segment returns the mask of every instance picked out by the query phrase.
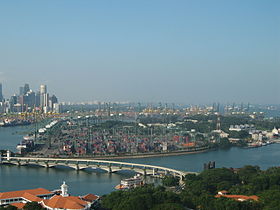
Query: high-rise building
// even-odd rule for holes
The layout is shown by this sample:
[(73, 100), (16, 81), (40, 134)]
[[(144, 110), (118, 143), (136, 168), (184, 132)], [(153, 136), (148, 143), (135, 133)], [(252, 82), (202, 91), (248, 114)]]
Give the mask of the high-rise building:
[(35, 98), (35, 105), (36, 107), (40, 107), (41, 101), (40, 100), (41, 96), (40, 92), (37, 92)]
[(30, 90), (29, 84), (25, 84), (23, 88), (23, 93), (24, 95), (28, 93)]
[(58, 103), (58, 100), (56, 96), (54, 95), (53, 94), (50, 98), (50, 99), (54, 105), (54, 103)]
[(27, 96), (27, 100), (26, 103), (28, 106), (29, 107), (32, 109), (34, 108), (36, 100), (35, 91), (34, 93), (31, 89), (26, 95)]
[(43, 106), (42, 106), (44, 113), (48, 113), (46, 112), (50, 111), (49, 108), (49, 95), (50, 94), (46, 93), (44, 94), (43, 95)]
[(0, 83), (0, 102), (4, 101), (3, 100), (2, 86), (2, 83)]
[(19, 87), (19, 93), (20, 97), (22, 95), (24, 95), (24, 87)]
[(11, 96), (9, 103), (10, 103), (10, 110), (11, 112), (15, 112), (14, 106), (18, 103), (17, 102), (18, 99), (16, 95), (12, 95), (14, 96)]
[(21, 108), (21, 112), (24, 112), (25, 111), (25, 107), (26, 97), (24, 95), (20, 95), (18, 98), (18, 103), (19, 103)]
[[(40, 85), (40, 104), (41, 108), (46, 107), (44, 106), (48, 103), (48, 99), (47, 96), (45, 96), (47, 93), (47, 86), (45, 85)], [(46, 100), (47, 98), (47, 102)]]
[(61, 104), (57, 103), (54, 103), (53, 106), (53, 112), (58, 113), (60, 113), (62, 108)]
[(49, 94), (47, 93), (46, 92), (43, 96), (43, 101), (44, 101), (43, 105), (44, 107), (48, 107), (49, 105)]
[(40, 93), (42, 94), (46, 94), (47, 92), (47, 86), (45, 85), (40, 85)]

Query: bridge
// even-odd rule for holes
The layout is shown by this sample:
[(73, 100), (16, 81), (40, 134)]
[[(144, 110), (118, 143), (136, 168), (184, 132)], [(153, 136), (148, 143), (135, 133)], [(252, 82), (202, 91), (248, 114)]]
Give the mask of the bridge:
[(173, 169), (165, 167), (151, 165), (114, 161), (105, 160), (83, 159), (72, 159), (54, 158), (20, 157), (12, 157), (10, 152), (8, 151), (6, 156), (0, 155), (0, 164), (11, 164), (21, 166), (35, 165), (48, 168), (60, 166), (64, 166), (72, 168), (76, 170), (82, 170), (87, 168), (103, 170), (112, 173), (117, 172), (123, 170), (131, 170), (137, 173), (142, 174), (146, 176), (150, 175), (151, 176), (172, 175), (176, 177), (180, 177), (181, 181), (188, 174), (198, 174), (194, 172), (187, 172)]

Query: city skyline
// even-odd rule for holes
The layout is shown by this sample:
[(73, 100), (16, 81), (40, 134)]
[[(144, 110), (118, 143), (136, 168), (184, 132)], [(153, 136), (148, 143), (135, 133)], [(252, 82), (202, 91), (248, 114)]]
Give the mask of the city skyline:
[[(252, 103), (249, 101), (240, 101), (242, 102), (236, 101), (221, 102), (219, 101), (211, 101), (204, 103), (181, 102), (176, 102), (176, 103), (171, 101), (165, 102), (167, 101), (146, 101), (142, 100), (136, 101), (113, 101), (109, 99), (106, 101), (99, 100), (95, 99), (97, 100), (93, 100), (75, 101), (76, 102), (70, 101), (60, 101), (60, 104), (64, 105), (69, 104), (67, 105), (73, 104), (71, 105), (78, 104), (93, 104), (97, 105), (101, 103), (102, 104), (111, 103), (111, 104), (115, 103), (120, 104), (131, 104), (129, 103), (138, 104), (144, 104), (147, 106), (152, 105), (156, 105), (154, 106), (160, 105), (163, 107), (169, 105), (167, 106), (172, 106), (176, 104), (182, 106), (186, 105), (193, 106), (220, 106), (218, 105), (226, 106), (230, 106), (243, 107), (251, 105), (280, 105), (280, 104), (274, 103)], [(14, 94), (10, 95), (4, 95), (2, 89), (3, 89), (3, 85), (0, 81), (0, 98), (2, 95), (2, 100), (5, 101), (9, 102), (11, 99), (11, 97), (23, 95), (25, 91), (24, 90), (24, 86), (28, 85), (30, 84), (26, 83), (22, 86), (18, 87), (18, 91), (15, 91)], [(32, 92), (37, 93), (41, 93), (42, 91), (42, 86), (45, 86), (46, 90), (47, 89), (47, 85), (43, 85), (39, 85), (39, 88), (35, 89), (30, 88), (29, 90)]]
[(52, 112), (60, 112), (61, 106), (58, 102), (58, 98), (54, 95), (50, 95), (47, 90), (47, 85), (42, 84), (37, 91), (33, 91), (28, 83), (26, 83), (18, 88), (18, 93), (6, 97), (2, 95), (2, 83), (0, 83), (0, 113), (4, 113), (27, 112), (31, 112), (37, 110), (39, 110), (45, 113)]
[(200, 104), (216, 102), (227, 103), (236, 102), (270, 104), (280, 104), (279, 97), (275, 96), (279, 89), (278, 81), (280, 77), (280, 41), (279, 30), (280, 18), (279, 11), (280, 5), (279, 1), (237, 1), (231, 2), (217, 1), (213, 2), (179, 1), (175, 4), (171, 1), (133, 2), (123, 0), (116, 2), (98, 2), (86, 1), (82, 3), (73, 1), (49, 1), (44, 3), (35, 1), (18, 2), (16, 8), (13, 2), (0, 2), (0, 23), (2, 30), (0, 37), (1, 50), (0, 81), (3, 85), (3, 96), (9, 96), (17, 92), (18, 85), (27, 82), (36, 88), (45, 83), (51, 88), (50, 92), (56, 92), (61, 101), (79, 102), (86, 101), (124, 101), (167, 102)]

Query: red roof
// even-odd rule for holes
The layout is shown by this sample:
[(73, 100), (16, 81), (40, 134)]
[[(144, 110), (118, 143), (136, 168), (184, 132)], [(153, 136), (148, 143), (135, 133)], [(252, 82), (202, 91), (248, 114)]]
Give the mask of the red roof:
[(215, 197), (217, 198), (222, 197), (231, 198), (237, 200), (251, 200), (258, 201), (259, 197), (255, 195), (250, 196), (240, 195), (216, 195)]
[(27, 200), (29, 200), (31, 202), (38, 202), (42, 201), (42, 199), (36, 196), (26, 192), (21, 196)]
[(82, 200), (78, 197), (72, 196), (64, 197), (60, 195), (56, 195), (48, 200), (43, 200), (43, 204), (48, 207), (52, 208), (67, 209), (83, 209), (87, 206), (87, 202)]
[(98, 196), (97, 196), (93, 194), (88, 194), (82, 197), (85, 201), (87, 201), (92, 202), (98, 199)]
[(10, 205), (14, 206), (19, 209), (23, 209), (23, 207), (27, 204), (25, 203), (14, 203), (10, 204)]
[(38, 188), (36, 189), (24, 190), (20, 191), (16, 191), (6, 192), (0, 193), (0, 200), (12, 198), (24, 197), (22, 196), (25, 195), (30, 198), (35, 199), (33, 196), (36, 196), (43, 195), (54, 194), (48, 190), (47, 190), (43, 188)]

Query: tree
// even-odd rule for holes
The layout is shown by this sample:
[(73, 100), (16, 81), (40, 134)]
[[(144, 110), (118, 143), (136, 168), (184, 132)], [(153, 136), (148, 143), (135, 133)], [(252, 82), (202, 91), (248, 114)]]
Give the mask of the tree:
[(22, 208), (25, 210), (43, 210), (46, 209), (42, 207), (39, 203), (35, 202), (29, 202)]
[(243, 181), (245, 183), (249, 183), (253, 177), (259, 173), (260, 172), (260, 168), (257, 166), (252, 166), (249, 165), (245, 166), (238, 171), (238, 175), (242, 182)]
[(229, 148), (231, 145), (231, 144), (228, 138), (221, 138), (220, 140), (219, 147), (223, 149)]
[(275, 209), (275, 210), (280, 208), (280, 191), (279, 189), (269, 190), (264, 191), (261, 195), (261, 200), (264, 204), (264, 209), (268, 210)]
[(17, 210), (17, 207), (10, 205), (6, 206), (8, 207), (3, 207), (3, 209), (8, 210)]
[(162, 181), (163, 185), (170, 187), (173, 186), (177, 186), (179, 183), (179, 179), (178, 177), (170, 176), (165, 176)]
[(155, 206), (152, 210), (182, 210), (186, 209), (181, 205), (176, 203), (162, 203), (164, 204), (159, 204)]
[(148, 185), (146, 186), (140, 187), (127, 191), (121, 191), (113, 192), (103, 198), (101, 203), (101, 207), (108, 209), (117, 210), (131, 210), (129, 209), (138, 210), (146, 210), (155, 208), (158, 205), (168, 203), (172, 203), (180, 205), (182, 204), (180, 197), (176, 194), (172, 192), (167, 191), (162, 187), (155, 187), (152, 185)]
[(218, 184), (222, 182), (223, 182), (223, 185), (233, 185), (239, 183), (238, 176), (235, 174), (230, 170), (226, 168), (215, 168), (217, 169), (206, 170), (202, 172), (199, 176), (201, 176), (203, 181), (206, 185), (207, 187), (207, 191), (211, 193), (215, 193), (219, 190), (224, 190), (222, 189), (218, 189)]

